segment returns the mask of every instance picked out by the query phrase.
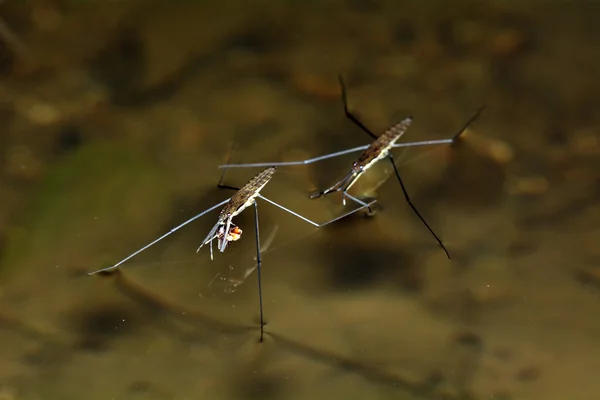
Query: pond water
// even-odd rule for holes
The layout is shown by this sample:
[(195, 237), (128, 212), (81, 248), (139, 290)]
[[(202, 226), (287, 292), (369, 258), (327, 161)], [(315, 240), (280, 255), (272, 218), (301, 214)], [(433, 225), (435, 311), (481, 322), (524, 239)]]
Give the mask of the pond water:
[[(600, 299), (599, 112), (594, 103), (600, 93), (597, 15), (600, 8), (595, 2), (527, 3), (504, 1), (417, 2), (384, 0), (274, 1), (5, 1), (0, 4), (0, 330), (0, 399), (383, 399), (532, 400), (597, 399), (600, 395)], [(374, 216), (360, 211), (319, 230), (263, 200), (258, 200), (265, 334), (261, 342), (256, 268), (255, 220), (252, 206), (234, 219), (244, 234), (224, 252), (195, 251), (218, 218), (218, 210), (203, 216), (120, 266), (115, 273), (88, 276), (89, 272), (110, 266), (190, 217), (230, 197), (235, 192), (218, 188), (222, 164), (302, 160), (371, 143), (373, 139), (344, 115), (338, 73), (344, 75), (349, 110), (377, 135), (410, 114), (415, 119), (400, 142), (451, 138), (483, 104), (487, 107), (455, 144), (393, 149), (394, 157), (411, 201), (448, 248), (450, 260), (408, 205), (390, 163), (383, 160), (368, 171), (349, 192), (358, 198), (376, 200)], [(346, 174), (359, 152), (304, 165), (279, 167), (262, 195), (320, 224), (355, 208), (338, 193), (310, 200), (309, 193), (330, 186)], [(239, 188), (261, 171), (260, 167), (229, 169), (222, 182)]]

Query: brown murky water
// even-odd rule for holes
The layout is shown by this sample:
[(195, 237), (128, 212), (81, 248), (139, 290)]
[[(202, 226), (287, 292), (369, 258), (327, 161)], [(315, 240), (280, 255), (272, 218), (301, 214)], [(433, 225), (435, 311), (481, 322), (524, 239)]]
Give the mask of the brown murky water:
[[(528, 5), (507, 1), (446, 3), (348, 0), (288, 2), (141, 1), (137, 2), (5, 1), (0, 4), (0, 122), (0, 399), (525, 399), (532, 400), (597, 399), (600, 395), (600, 305), (599, 111), (598, 5), (594, 2)], [(209, 214), (126, 263), (117, 275), (89, 276), (85, 273), (114, 263), (182, 221), (232, 194), (216, 188), (220, 163), (274, 161), (302, 159), (369, 143), (371, 139), (344, 117), (336, 75), (341, 72), (347, 80), (349, 107), (376, 133), (410, 113), (416, 119), (403, 141), (449, 138), (482, 103), (489, 106), (458, 146), (394, 151), (411, 198), (454, 256), (449, 261), (405, 202), (388, 163), (381, 163), (357, 185), (354, 195), (377, 196), (380, 210), (373, 218), (357, 214), (321, 231), (259, 200), (261, 238), (269, 246), (263, 261), (264, 310), (267, 323), (265, 341), (258, 344), (258, 301), (255, 272), (232, 293), (226, 284), (254, 265), (253, 215), (250, 209), (236, 219), (246, 237), (210, 260), (208, 249), (195, 250), (218, 216)], [(263, 194), (313, 220), (324, 221), (345, 212), (338, 195), (309, 201), (310, 191), (332, 184), (353, 161), (352, 155), (304, 166), (280, 168)], [(230, 170), (225, 183), (239, 187), (260, 170)]]

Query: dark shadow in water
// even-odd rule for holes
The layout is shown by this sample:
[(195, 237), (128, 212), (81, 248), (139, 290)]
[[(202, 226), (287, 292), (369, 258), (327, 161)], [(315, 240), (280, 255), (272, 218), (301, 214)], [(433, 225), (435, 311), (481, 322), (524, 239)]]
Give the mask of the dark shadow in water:
[(5, 183), (4, 171), (6, 166), (7, 158), (7, 152), (9, 145), (9, 138), (8, 132), (10, 131), (12, 123), (14, 116), (14, 111), (11, 105), (7, 103), (0, 102), (0, 128), (4, 131), (0, 135), (0, 188), (4, 181)]
[(22, 361), (26, 364), (47, 369), (52, 366), (63, 365), (70, 360), (74, 354), (74, 348), (64, 337), (57, 334), (52, 334), (43, 331), (29, 324), (14, 316), (3, 313), (0, 316), (0, 329), (12, 332), (22, 339), (29, 340), (38, 344), (34, 349), (27, 352), (23, 355)]
[(61, 127), (58, 133), (55, 144), (56, 148), (56, 154), (62, 154), (70, 152), (78, 149), (85, 141), (84, 135), (79, 126), (75, 124), (70, 123)]
[[(277, 345), (288, 351), (321, 363), (327, 364), (340, 371), (347, 373), (353, 373), (375, 383), (398, 388), (422, 399), (430, 399), (467, 400), (471, 397), (464, 392), (460, 395), (440, 397), (437, 391), (438, 385), (442, 383), (443, 378), (436, 374), (421, 382), (412, 382), (403, 377), (373, 366), (368, 365), (361, 361), (328, 351), (314, 348), (308, 345), (289, 339), (284, 336), (266, 331), (265, 336), (271, 337)], [(186, 308), (160, 297), (128, 278), (122, 272), (117, 272), (114, 281), (115, 287), (123, 294), (137, 304), (150, 311), (155, 317), (167, 315), (198, 327), (205, 328), (222, 333), (238, 334), (256, 330), (258, 339), (259, 325), (252, 327), (223, 322), (208, 316), (199, 311)], [(256, 392), (258, 384), (261, 389), (260, 393), (264, 394), (263, 389), (270, 393), (278, 393), (277, 384), (267, 377), (258, 383), (253, 381), (247, 392)], [(468, 377), (470, 372), (466, 371), (460, 376)], [(268, 346), (265, 341), (261, 346)], [(165, 321), (161, 319), (161, 324)], [(471, 364), (466, 367), (470, 368)]]
[(289, 351), (322, 363), (328, 364), (332, 367), (345, 372), (359, 375), (363, 378), (375, 383), (385, 385), (388, 387), (393, 386), (397, 387), (401, 390), (405, 391), (418, 398), (436, 400), (442, 398), (449, 400), (467, 400), (471, 398), (467, 395), (451, 396), (440, 397), (436, 390), (441, 381), (438, 375), (432, 376), (423, 382), (412, 382), (400, 376), (364, 363), (358, 360), (342, 356), (339, 354), (313, 348), (309, 346), (286, 338), (277, 334), (265, 332), (265, 335), (273, 338), (277, 344)]
[(414, 275), (412, 267), (413, 263), (409, 253), (397, 248), (390, 248), (368, 244), (361, 244), (356, 241), (350, 242), (341, 240), (333, 235), (330, 240), (323, 241), (322, 248), (322, 260), (326, 261), (327, 288), (342, 291), (372, 288), (374, 284), (380, 283), (384, 280), (392, 280), (397, 281), (406, 289), (411, 290), (418, 289), (418, 284), (410, 275)]
[(143, 41), (139, 32), (134, 28), (127, 26), (121, 26), (116, 31), (113, 37), (109, 43), (91, 62), (90, 68), (98, 80), (106, 86), (111, 92), (111, 97), (113, 102), (118, 105), (131, 102), (132, 99), (137, 96), (146, 73), (146, 56)]
[[(352, 373), (376, 384), (397, 388), (421, 399), (470, 400), (471, 396), (464, 389), (457, 395), (441, 395), (439, 389), (446, 379), (441, 373), (435, 373), (421, 382), (407, 379), (402, 376), (365, 363), (360, 360), (313, 347), (278, 334), (265, 331), (265, 335), (273, 339), (274, 343), (281, 348), (295, 354), (329, 366), (343, 373)], [(175, 324), (166, 324), (165, 316), (187, 323), (197, 328), (208, 329), (214, 332), (234, 334), (245, 334), (255, 330), (258, 339), (259, 326), (247, 326), (224, 322), (208, 316), (199, 311), (183, 307), (167, 300), (138, 284), (118, 270), (104, 276), (111, 279), (116, 289), (122, 294), (149, 313), (161, 329), (167, 329), (170, 334), (175, 333), (188, 344), (199, 339), (198, 331), (185, 331)], [(82, 349), (81, 345), (74, 346), (61, 336), (46, 333), (29, 326), (18, 319), (4, 314), (0, 316), (0, 328), (15, 332), (22, 337), (44, 345), (33, 354), (26, 355), (25, 361), (47, 368), (49, 363), (65, 364), (76, 352)], [(479, 337), (471, 334), (465, 334), (457, 338), (457, 343), (467, 351), (467, 358), (459, 357), (455, 367), (465, 369), (455, 374), (462, 387), (466, 387), (474, 367), (481, 345)], [(104, 332), (115, 325), (115, 321), (123, 317), (122, 309), (108, 308), (99, 313), (94, 312), (79, 321), (83, 330), (94, 331), (96, 336), (98, 328)], [(240, 385), (239, 389), (246, 393), (252, 398), (251, 393), (261, 393), (275, 397), (282, 389), (273, 377), (265, 376), (263, 378)], [(260, 346), (269, 346), (267, 341)], [(99, 350), (93, 345), (92, 349)]]
[(16, 56), (13, 50), (8, 46), (4, 40), (0, 40), (0, 77), (8, 76), (11, 73), (16, 60)]
[[(5, 175), (5, 171), (7, 167), (7, 159), (8, 155), (7, 153), (9, 146), (9, 138), (8, 136), (14, 116), (14, 112), (11, 106), (3, 102), (0, 102), (0, 129), (2, 129), (2, 133), (0, 133), (0, 195), (5, 190), (4, 186), (7, 185), (7, 178)], [(8, 230), (0, 227), (0, 259), (4, 258), (2, 257), (6, 243)], [(0, 202), (0, 207), (6, 207), (1, 200)], [(0, 275), (1, 271), (2, 266), (0, 264)]]
[(132, 312), (124, 307), (113, 305), (105, 305), (101, 307), (87, 308), (72, 315), (68, 320), (74, 324), (75, 328), (79, 335), (78, 342), (76, 346), (82, 350), (95, 352), (107, 350), (110, 341), (123, 335), (127, 335), (133, 333), (139, 324)]
[(141, 35), (135, 28), (128, 26), (123, 26), (118, 29), (109, 45), (94, 58), (90, 62), (90, 69), (97, 79), (110, 90), (112, 104), (117, 106), (130, 107), (142, 107), (151, 105), (168, 99), (176, 93), (193, 77), (201, 70), (214, 61), (214, 57), (210, 55), (193, 55), (176, 71), (161, 82), (149, 87), (143, 86), (147, 68), (146, 50)]
[(186, 308), (163, 298), (138, 284), (126, 277), (124, 273), (117, 270), (109, 275), (115, 275), (114, 283), (117, 290), (137, 304), (143, 306), (145, 310), (149, 311), (155, 318), (167, 315), (181, 321), (189, 323), (193, 325), (200, 325), (220, 333), (246, 333), (255, 329), (258, 333), (259, 327), (251, 327), (223, 322), (208, 316), (199, 311)]
[[(89, 62), (89, 66), (92, 73), (111, 93), (111, 100), (114, 105), (125, 107), (143, 107), (167, 100), (184, 87), (203, 70), (213, 66), (219, 58), (221, 63), (227, 63), (227, 55), (232, 52), (248, 52), (254, 54), (262, 54), (275, 50), (284, 46), (287, 39), (281, 35), (281, 31), (276, 31), (271, 28), (265, 28), (265, 24), (243, 28), (238, 32), (234, 33), (217, 50), (204, 54), (190, 54), (180, 68), (156, 84), (146, 87), (144, 83), (147, 71), (147, 56), (144, 42), (141, 34), (133, 25), (122, 24), (117, 30), (108, 45)], [(268, 76), (274, 78), (278, 81), (282, 81), (280, 76), (268, 74)]]
[[(345, 292), (349, 290), (370, 290), (375, 285), (385, 282), (397, 282), (398, 288), (402, 291), (418, 291), (421, 286), (420, 278), (421, 274), (419, 266), (414, 263), (415, 248), (405, 246), (391, 246), (386, 242), (373, 242), (372, 237), (384, 237), (374, 218), (387, 218), (383, 215), (373, 215), (363, 212), (354, 214), (327, 228), (328, 235), (315, 245), (319, 253), (319, 259), (326, 261), (319, 269), (324, 276), (327, 291), (334, 290)], [(374, 211), (378, 214), (383, 207), (376, 203)], [(351, 237), (347, 237), (347, 231), (355, 232)]]
[(282, 21), (272, 20), (273, 24), (268, 24), (263, 21), (259, 23), (245, 27), (229, 36), (229, 37), (218, 52), (237, 51), (243, 51), (261, 55), (274, 51), (282, 49), (289, 41), (284, 32), (277, 29), (276, 24), (282, 25)]

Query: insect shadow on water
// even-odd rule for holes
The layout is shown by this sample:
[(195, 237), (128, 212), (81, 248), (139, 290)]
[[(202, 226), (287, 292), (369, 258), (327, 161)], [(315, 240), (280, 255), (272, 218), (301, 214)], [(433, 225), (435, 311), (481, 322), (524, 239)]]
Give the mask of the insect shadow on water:
[(480, 107), (476, 112), (462, 127), (455, 135), (448, 139), (444, 139), (401, 143), (396, 143), (408, 129), (412, 122), (412, 117), (408, 117), (387, 129), (382, 135), (377, 136), (360, 121), (349, 109), (347, 105), (347, 97), (345, 84), (341, 74), (338, 78), (341, 89), (341, 97), (346, 117), (375, 140), (369, 145), (364, 145), (345, 150), (339, 151), (300, 161), (260, 163), (228, 164), (218, 166), (221, 168), (241, 168), (275, 166), (290, 166), (305, 165), (351, 153), (362, 151), (361, 155), (354, 161), (348, 173), (341, 179), (327, 189), (316, 191), (310, 194), (310, 198), (315, 199), (336, 192), (342, 192), (342, 201), (345, 206), (347, 197), (372, 212), (371, 208), (363, 201), (349, 194), (350, 189), (366, 171), (378, 162), (386, 158), (390, 161), (406, 201), (416, 215), (434, 237), (450, 260), (450, 255), (442, 241), (429, 225), (412, 202), (401, 177), (393, 156), (390, 151), (395, 148), (406, 147), (424, 146), (455, 143), (470, 124), (476, 120), (485, 108), (485, 106)]
[[(313, 343), (304, 343), (273, 332), (266, 331), (265, 336), (271, 337), (273, 345), (293, 355), (304, 358), (314, 363), (322, 364), (342, 373), (355, 374), (372, 383), (383, 384), (411, 394), (411, 398), (427, 400), (441, 399), (436, 384), (442, 379), (429, 379), (421, 380), (388, 370), (384, 364), (375, 364), (368, 362), (363, 356), (357, 357), (350, 356), (342, 352), (336, 352), (324, 348), (320, 348)], [(199, 310), (175, 303), (148, 289), (127, 275), (124, 271), (116, 270), (113, 283), (115, 288), (126, 297), (151, 312), (170, 316), (173, 320), (182, 322), (193, 328), (181, 339), (197, 343), (198, 337), (202, 337), (202, 343), (206, 343), (206, 336), (201, 335), (207, 330), (232, 335), (249, 332), (247, 326), (219, 320), (204, 314)], [(443, 398), (449, 400), (466, 400), (472, 398), (448, 393)], [(262, 389), (251, 385), (249, 389), (253, 391)], [(237, 385), (236, 388), (244, 388), (244, 385)], [(164, 327), (162, 319), (159, 326)]]
[(213, 241), (217, 239), (217, 246), (220, 252), (224, 252), (228, 247), (229, 243), (239, 240), (243, 231), (233, 223), (233, 219), (247, 208), (253, 205), (255, 214), (254, 222), (256, 242), (256, 266), (258, 282), (260, 322), (260, 342), (263, 342), (264, 330), (264, 325), (262, 291), (261, 268), (262, 263), (260, 245), (258, 209), (256, 199), (261, 199), (289, 213), (318, 228), (325, 226), (352, 214), (365, 207), (370, 207), (374, 202), (368, 204), (321, 224), (315, 222), (261, 195), (261, 191), (269, 182), (276, 171), (276, 167), (268, 167), (253, 178), (240, 188), (223, 184), (226, 169), (221, 175), (218, 187), (237, 191), (234, 195), (203, 211), (172, 229), (168, 232), (111, 266), (88, 273), (91, 275), (116, 269), (122, 264), (193, 221), (218, 208), (223, 206), (216, 222), (198, 248), (197, 252), (208, 243), (210, 249), (211, 261), (213, 257)]

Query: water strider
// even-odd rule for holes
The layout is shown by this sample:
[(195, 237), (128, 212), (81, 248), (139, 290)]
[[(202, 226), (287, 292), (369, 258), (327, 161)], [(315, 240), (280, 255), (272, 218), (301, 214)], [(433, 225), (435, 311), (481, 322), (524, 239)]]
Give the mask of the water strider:
[(254, 206), (255, 221), (256, 253), (259, 298), (261, 341), (263, 340), (264, 328), (261, 273), (261, 258), (259, 228), (258, 209), (256, 200), (259, 198), (289, 213), (318, 228), (325, 226), (348, 216), (366, 207), (370, 207), (374, 202), (369, 203), (343, 215), (321, 224), (315, 222), (261, 195), (261, 190), (270, 182), (276, 170), (272, 165), (258, 174), (242, 187), (238, 188), (222, 184), (223, 173), (218, 187), (236, 190), (234, 195), (203, 211), (172, 229), (168, 232), (123, 259), (112, 266), (94, 271), (89, 273), (89, 275), (113, 270), (128, 260), (195, 220), (219, 207), (224, 206), (221, 211), (216, 222), (198, 248), (197, 253), (204, 245), (209, 244), (211, 259), (213, 258), (212, 242), (216, 239), (219, 251), (224, 252), (230, 243), (241, 238), (242, 230), (233, 223), (233, 218), (238, 215), (250, 206)]
[(404, 134), (412, 123), (412, 117), (408, 117), (386, 130), (381, 136), (377, 136), (349, 111), (345, 83), (340, 75), (339, 80), (341, 88), (341, 95), (345, 116), (375, 140), (371, 144), (340, 151), (301, 161), (261, 163), (227, 164), (218, 167), (223, 168), (240, 168), (272, 166), (287, 166), (304, 165), (360, 151), (364, 151), (353, 163), (348, 173), (338, 181), (327, 189), (315, 192), (310, 195), (311, 198), (317, 198), (335, 192), (342, 192), (344, 205), (346, 197), (360, 204), (362, 208), (369, 207), (366, 203), (350, 195), (348, 191), (366, 171), (378, 162), (386, 158), (390, 161), (407, 203), (433, 236), (450, 259), (450, 254), (440, 239), (423, 217), (412, 202), (403, 182), (391, 152), (392, 149), (402, 147), (424, 146), (442, 144), (451, 144), (457, 141), (461, 135), (472, 122), (476, 120), (485, 107), (480, 107), (476, 112), (453, 137), (446, 139), (424, 141), (404, 143), (396, 143)]

